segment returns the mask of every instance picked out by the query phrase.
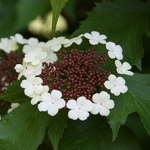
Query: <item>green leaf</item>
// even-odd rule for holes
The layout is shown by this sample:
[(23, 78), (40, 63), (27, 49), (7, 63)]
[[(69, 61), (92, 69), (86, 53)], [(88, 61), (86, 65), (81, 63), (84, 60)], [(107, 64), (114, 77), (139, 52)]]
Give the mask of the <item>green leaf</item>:
[(16, 13), (15, 8), (17, 1), (18, 0), (14, 0), (13, 2), (9, 0), (1, 0), (0, 3), (0, 20), (1, 18), (0, 23), (0, 37), (4, 37), (9, 36), (14, 32), (12, 32), (13, 22), (17, 21), (16, 20)]
[(139, 141), (137, 139), (132, 132), (132, 131), (125, 127), (122, 127), (118, 135), (117, 139), (113, 142), (112, 143), (111, 136), (111, 131), (108, 125), (106, 120), (102, 117), (98, 115), (99, 116), (91, 116), (85, 121), (70, 121), (67, 128), (66, 128), (62, 138), (60, 142), (60, 145), (59, 150), (71, 150), (74, 148), (80, 150), (115, 150), (119, 149), (128, 150), (141, 150), (141, 149), (137, 141)]
[(78, 35), (82, 33), (89, 32), (96, 30), (103, 34), (107, 35), (108, 38), (107, 41), (112, 41), (116, 43), (116, 44), (120, 44), (123, 48), (124, 60), (129, 62), (133, 65), (135, 65), (140, 68), (139, 62), (140, 62), (143, 55), (142, 35), (149, 32), (150, 30), (150, 4), (138, 1), (127, 0), (125, 1), (126, 0), (119, 1), (121, 0), (117, 0), (112, 2), (110, 1), (105, 1), (101, 3), (97, 3), (96, 8), (93, 9), (88, 15), (87, 20), (83, 21), (80, 27), (74, 34), (74, 35)]
[(52, 24), (52, 35), (54, 36), (55, 31), (58, 19), (59, 16), (62, 9), (65, 5), (65, 3), (69, 0), (50, 0), (50, 1), (52, 8), (53, 13)]
[(42, 113), (37, 110), (37, 106), (34, 106), (28, 103), (25, 103), (23, 104), (14, 110), (6, 116), (5, 116), (0, 124), (0, 149), (3, 150), (37, 150), (37, 148), (42, 142), (45, 135), (49, 120), (48, 119), (49, 116), (45, 113)]
[(20, 103), (24, 102), (29, 101), (30, 98), (25, 95), (24, 93), (24, 89), (20, 87), (21, 80), (15, 80), (17, 81), (13, 81), (6, 91), (4, 93), (0, 94), (0, 100), (5, 100), (10, 102), (13, 103), (19, 102)]
[(67, 117), (67, 112), (62, 110), (62, 111), (59, 112), (55, 117), (51, 117), (50, 119), (50, 123), (48, 133), (50, 140), (53, 146), (54, 150), (58, 150), (58, 145), (59, 141), (62, 136), (63, 132), (67, 125), (68, 115)]
[(19, 0), (16, 6), (17, 15), (17, 19), (15, 23), (14, 29), (15, 31), (18, 30), (24, 29), (28, 24), (31, 20), (35, 19), (38, 15), (42, 15), (49, 11), (50, 9), (50, 7), (49, 0), (31, 0), (29, 1), (25, 0)]
[(123, 94), (117, 97), (112, 97), (112, 98), (115, 102), (115, 108), (111, 110), (111, 112), (109, 116), (108, 115), (108, 120), (113, 132), (113, 138), (114, 140), (117, 135), (117, 133), (120, 127), (120, 126), (124, 124), (126, 120), (128, 115), (134, 112), (137, 112), (140, 116), (145, 128), (146, 128), (147, 132), (150, 134), (150, 93), (150, 75), (138, 74), (133, 75), (135, 76), (130, 77), (126, 77), (127, 85), (129, 89), (129, 91), (125, 94)]

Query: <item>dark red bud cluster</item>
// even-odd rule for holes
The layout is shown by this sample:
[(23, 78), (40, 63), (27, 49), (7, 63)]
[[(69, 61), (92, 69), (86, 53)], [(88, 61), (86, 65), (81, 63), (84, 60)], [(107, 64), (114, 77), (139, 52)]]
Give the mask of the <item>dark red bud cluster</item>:
[(74, 49), (72, 49), (69, 54), (66, 50), (62, 50), (58, 55), (59, 60), (57, 62), (53, 63), (43, 63), (43, 67), (44, 67), (40, 76), (43, 80), (43, 85), (48, 85), (50, 89), (50, 91), (54, 89), (60, 90), (63, 94), (63, 97), (65, 100), (76, 99), (80, 96), (84, 96), (88, 99), (91, 99), (93, 94), (100, 88), (103, 87), (103, 84), (107, 79), (110, 73), (102, 69), (101, 70), (101, 65), (103, 65), (106, 60), (104, 56), (105, 56), (105, 53), (101, 53), (98, 55), (95, 54), (95, 50), (90, 50), (90, 49), (85, 51)]

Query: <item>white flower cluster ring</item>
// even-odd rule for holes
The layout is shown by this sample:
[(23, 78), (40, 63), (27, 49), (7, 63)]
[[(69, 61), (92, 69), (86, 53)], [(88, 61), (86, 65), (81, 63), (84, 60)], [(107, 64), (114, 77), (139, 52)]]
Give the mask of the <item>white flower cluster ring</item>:
[[(76, 99), (71, 99), (66, 102), (63, 98), (63, 93), (60, 91), (55, 89), (49, 92), (49, 87), (46, 85), (42, 85), (43, 81), (38, 75), (40, 75), (42, 70), (42, 62), (56, 62), (58, 58), (56, 54), (62, 47), (68, 47), (75, 43), (75, 44), (80, 45), (85, 37), (89, 41), (90, 45), (105, 44), (106, 48), (108, 51), (108, 56), (112, 59), (116, 59), (115, 62), (116, 70), (118, 74), (133, 75), (133, 72), (129, 71), (131, 68), (130, 64), (127, 62), (120, 63), (123, 58), (122, 49), (121, 45), (116, 45), (115, 43), (106, 41), (107, 37), (103, 35), (96, 31), (92, 31), (91, 33), (85, 33), (71, 39), (68, 39), (62, 36), (56, 38), (56, 37), (46, 42), (39, 42), (37, 38), (24, 39), (22, 35), (18, 34), (9, 38), (11, 39), (1, 39), (0, 45), (0, 49), (2, 49), (6, 51), (15, 50), (18, 46), (14, 43), (23, 44), (23, 51), (25, 54), (22, 64), (17, 64), (14, 69), (19, 73), (18, 78), (19, 80), (23, 75), (25, 78), (21, 83), (21, 87), (24, 88), (24, 94), (31, 98), (31, 104), (33, 105), (38, 104), (39, 111), (43, 111), (48, 113), (49, 115), (54, 116), (58, 113), (59, 110), (65, 107), (69, 109), (68, 114), (69, 119), (77, 120), (75, 119), (85, 120), (89, 117), (90, 113), (95, 114), (99, 114), (103, 116), (108, 116), (110, 113), (110, 109), (114, 108), (114, 101), (110, 98), (110, 94), (105, 91), (101, 91), (100, 93), (96, 93), (93, 95), (91, 100), (86, 99), (84, 95), (79, 97), (75, 100)], [(110, 92), (116, 96), (118, 96), (122, 93), (127, 93), (128, 87), (124, 84), (126, 83), (125, 79), (121, 76), (117, 77), (113, 74), (110, 74), (107, 81), (103, 82), (106, 89), (110, 90)]]

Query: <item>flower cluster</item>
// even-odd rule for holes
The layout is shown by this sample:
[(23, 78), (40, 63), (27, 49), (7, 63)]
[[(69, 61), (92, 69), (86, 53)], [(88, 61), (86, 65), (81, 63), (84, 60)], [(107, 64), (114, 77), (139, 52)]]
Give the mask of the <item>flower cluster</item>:
[[(23, 49), (25, 55), (23, 59), (22, 64), (18, 64), (14, 67), (19, 74), (18, 77), (19, 80), (23, 75), (25, 78), (21, 83), (21, 87), (24, 88), (24, 94), (31, 98), (31, 104), (33, 105), (37, 104), (39, 111), (43, 111), (48, 113), (49, 115), (54, 116), (57, 114), (60, 109), (69, 109), (68, 114), (69, 119), (77, 120), (75, 119), (85, 120), (89, 117), (90, 113), (95, 115), (99, 113), (100, 115), (104, 116), (108, 116), (110, 113), (110, 109), (114, 108), (115, 105), (113, 100), (110, 98), (110, 94), (103, 89), (111, 90), (109, 91), (116, 96), (118, 96), (122, 93), (126, 93), (128, 89), (125, 83), (125, 79), (120, 76), (116, 76), (109, 71), (104, 69), (105, 67), (106, 55), (108, 55), (110, 59), (115, 59), (114, 64), (116, 67), (117, 74), (133, 75), (134, 74), (130, 71), (131, 67), (129, 63), (126, 62), (120, 63), (123, 58), (123, 51), (120, 45), (116, 45), (115, 43), (106, 41), (107, 37), (103, 35), (96, 31), (92, 31), (91, 33), (86, 33), (70, 39), (63, 37), (54, 38), (46, 42), (40, 42), (35, 38), (25, 39), (21, 36), (15, 36), (11, 38), (18, 41), (24, 44)], [(69, 50), (67, 49), (74, 44), (78, 45), (82, 44), (83, 40), (89, 40), (89, 42), (93, 48), (91, 49), (83, 50), (75, 49), (74, 47)], [(105, 44), (107, 51), (105, 52), (101, 52), (97, 54), (97, 50), (96, 45)]]
[[(16, 80), (18, 76), (18, 72), (17, 74), (14, 68), (16, 64), (21, 63), (24, 56), (24, 54), (20, 51), (19, 50), (19, 46), (20, 44), (24, 44), (25, 39), (23, 39), (22, 35), (18, 34), (14, 35), (16, 36), (12, 36), (9, 38), (1, 38), (0, 41), (0, 93), (2, 93), (7, 90), (8, 86), (12, 83), (11, 82)], [(7, 108), (9, 113), (9, 109), (8, 108), (12, 109), (15, 108), (14, 105), (18, 106), (19, 105), (18, 103), (12, 104), (3, 100), (0, 100), (0, 110)]]

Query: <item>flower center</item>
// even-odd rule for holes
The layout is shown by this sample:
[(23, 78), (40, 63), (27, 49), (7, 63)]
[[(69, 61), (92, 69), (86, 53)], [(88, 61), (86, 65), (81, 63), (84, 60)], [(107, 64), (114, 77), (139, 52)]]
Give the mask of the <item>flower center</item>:
[(69, 54), (67, 51), (63, 50), (58, 54), (58, 61), (54, 63), (43, 63), (43, 67), (42, 72), (40, 76), (43, 80), (43, 85), (48, 85), (50, 89), (51, 90), (55, 89), (59, 90), (63, 93), (63, 97), (67, 100), (74, 99), (76, 99), (81, 96), (85, 96), (87, 99), (91, 99), (93, 94), (100, 88), (103, 87), (103, 84), (107, 79), (110, 73), (100, 68), (102, 67), (99, 66), (103, 65), (106, 60), (104, 57), (106, 53), (101, 53), (98, 55), (95, 54), (95, 50), (91, 50), (89, 49), (85, 51), (75, 49), (71, 49)]

